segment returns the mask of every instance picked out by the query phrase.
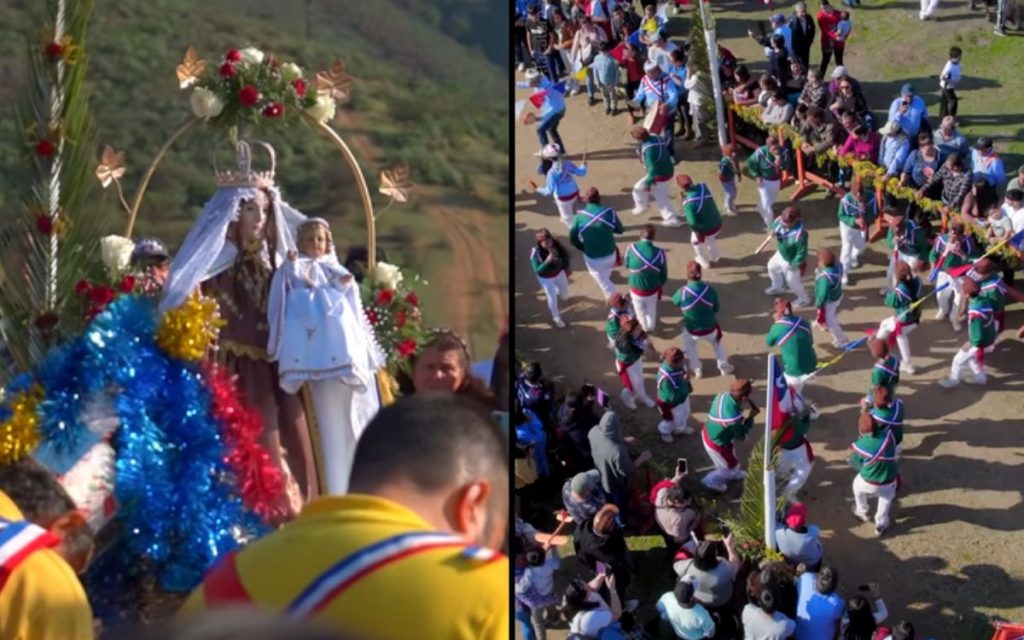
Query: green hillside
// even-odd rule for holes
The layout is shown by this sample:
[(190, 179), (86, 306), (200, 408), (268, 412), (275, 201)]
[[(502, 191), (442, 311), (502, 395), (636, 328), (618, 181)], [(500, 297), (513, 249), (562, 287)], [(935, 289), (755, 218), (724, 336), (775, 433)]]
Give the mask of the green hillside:
[[(352, 115), (358, 131), (337, 125), (343, 135), (359, 133), (368, 136), (381, 167), (406, 160), (416, 184), (444, 187), (443, 193), (467, 192), (479, 210), (488, 212), (496, 238), (487, 240), (507, 254), (507, 174), (509, 145), (507, 123), (507, 72), (477, 47), (469, 48), (440, 29), (445, 27), (395, 1), (355, 2), (236, 0), (120, 0), (97, 3), (88, 39), (89, 89), (100, 141), (126, 151), (128, 170), (124, 180), (129, 197), (151, 158), (169, 134), (191, 115), (187, 93), (179, 91), (174, 71), (188, 45), (194, 46), (202, 58), (215, 63), (227, 48), (254, 45), (311, 71), (327, 68), (335, 57), (342, 57), (355, 81), (350, 102), (340, 107)], [(287, 200), (306, 213), (330, 218), (341, 248), (365, 242), (362, 213), (352, 177), (330, 144), (301, 125), (262, 135), (278, 149), (278, 181)], [(155, 174), (142, 209), (136, 233), (160, 235), (176, 246), (213, 190), (212, 170), (214, 159), (223, 168), (234, 157), (230, 145), (204, 129), (180, 140)], [(429, 253), (444, 245), (443, 231), (426, 221), (420, 202), (390, 208), (379, 221), (381, 244), (395, 261), (427, 270), (425, 278), (437, 283), (447, 265)], [(0, 0), (0, 104), (7, 106), (22, 88), (23, 58), (27, 36), (42, 45), (38, 13), (45, 4)], [(15, 131), (10, 111), (0, 118), (0, 218), (18, 213), (21, 191), (25, 186), (21, 166), (27, 151), (24, 132)], [(87, 219), (79, 212), (77, 222), (109, 225), (112, 232), (123, 231), (123, 217), (112, 189), (98, 192)], [(474, 346), (491, 348), (497, 327), (473, 326)], [(426, 309), (428, 321), (443, 322), (439, 301)], [(376, 189), (377, 175), (363, 162), (371, 188)], [(497, 15), (504, 24), (493, 28), (507, 32), (507, 15)], [(374, 197), (378, 210), (387, 200), (379, 195)]]

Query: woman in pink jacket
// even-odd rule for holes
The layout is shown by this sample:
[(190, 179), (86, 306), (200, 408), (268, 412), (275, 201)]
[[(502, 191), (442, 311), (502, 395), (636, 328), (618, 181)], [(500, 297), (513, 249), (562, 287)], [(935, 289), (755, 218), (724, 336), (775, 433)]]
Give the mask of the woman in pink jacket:
[(877, 164), (880, 150), (881, 138), (877, 133), (872, 131), (864, 124), (859, 124), (853, 130), (839, 151), (839, 156), (853, 156), (853, 159), (862, 161), (866, 160)]

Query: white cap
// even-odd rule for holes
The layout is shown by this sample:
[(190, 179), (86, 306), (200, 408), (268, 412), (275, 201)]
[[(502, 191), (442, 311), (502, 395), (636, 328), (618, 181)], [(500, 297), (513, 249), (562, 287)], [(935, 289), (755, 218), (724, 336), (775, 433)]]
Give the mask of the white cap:
[(831, 76), (833, 79), (848, 76), (848, 72), (845, 66), (840, 65), (835, 68), (832, 73)]
[(560, 146), (556, 143), (550, 143), (543, 147), (541, 154), (542, 159), (557, 159), (561, 152)]
[(644, 63), (643, 68), (645, 72), (653, 70), (659, 68), (658, 64), (654, 60), (649, 60)]

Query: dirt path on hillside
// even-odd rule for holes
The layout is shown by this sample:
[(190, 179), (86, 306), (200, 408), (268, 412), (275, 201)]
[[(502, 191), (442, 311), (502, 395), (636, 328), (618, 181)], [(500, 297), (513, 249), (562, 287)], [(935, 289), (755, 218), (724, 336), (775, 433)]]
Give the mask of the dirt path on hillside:
[[(805, 391), (824, 414), (810, 428), (816, 463), (802, 496), (809, 509), (809, 519), (825, 533), (826, 562), (839, 568), (841, 595), (854, 595), (857, 584), (878, 581), (890, 611), (890, 624), (904, 618), (914, 621), (922, 638), (961, 639), (991, 637), (988, 618), (995, 614), (1018, 620), (1024, 617), (1024, 553), (1020, 553), (1024, 518), (1024, 436), (1020, 435), (1024, 385), (1017, 374), (1024, 349), (1009, 330), (989, 359), (989, 386), (944, 390), (936, 385), (965, 336), (934, 320), (935, 303), (925, 303), (922, 325), (911, 337), (916, 375), (904, 378), (897, 390), (906, 407), (907, 423), (901, 471), (904, 485), (893, 511), (893, 527), (882, 537), (853, 517), (849, 444), (856, 438), (857, 403), (868, 387), (871, 359), (864, 350), (851, 354)], [(566, 386), (595, 381), (611, 393), (616, 409), (624, 415), (627, 431), (654, 454), (654, 465), (668, 476), (677, 456), (690, 459), (692, 487), (711, 465), (696, 435), (666, 445), (656, 437), (657, 412), (645, 409), (629, 413), (618, 401), (620, 386), (603, 333), (606, 314), (598, 288), (585, 269), (579, 252), (570, 249), (574, 267), (569, 300), (561, 305), (567, 329), (554, 328), (527, 258), (535, 229), (546, 225), (569, 246), (551, 199), (521, 192), (523, 183), (536, 177), (536, 137), (533, 127), (515, 126), (515, 314), (517, 351), (544, 364), (545, 372)], [(726, 217), (719, 245), (724, 259), (704, 277), (717, 288), (723, 309), (719, 317), (737, 375), (755, 379), (755, 397), (763, 404), (766, 355), (764, 337), (771, 323), (765, 266), (772, 252), (751, 255), (763, 236), (755, 207), (757, 192), (750, 180), (740, 184), (739, 218)], [(589, 150), (590, 172), (578, 182), (582, 190), (596, 185), (605, 196), (603, 203), (618, 210), (627, 230), (618, 243), (622, 249), (636, 240), (642, 223), (659, 221), (655, 209), (638, 218), (631, 215), (628, 189), (642, 172), (629, 141), (627, 116), (605, 117), (602, 104), (588, 109), (585, 94), (570, 98), (560, 131), (571, 154)], [(884, 249), (870, 246), (845, 293), (839, 315), (846, 333), (856, 338), (887, 315), (877, 291), (884, 281)], [(820, 191), (800, 203), (812, 248), (839, 247), (835, 200), (823, 201)], [(657, 244), (666, 250), (669, 262), (668, 298), (682, 283), (686, 264), (693, 256), (688, 230), (658, 227)], [(676, 140), (682, 159), (676, 170), (709, 185), (721, 205), (721, 193), (712, 170), (718, 152)], [(726, 389), (729, 381), (715, 374), (706, 345), (700, 347), (707, 378), (694, 381), (693, 418), (704, 422), (712, 395)], [(680, 314), (666, 298), (659, 306), (659, 325), (651, 336), (658, 351), (678, 344)], [(660, 571), (637, 579), (649, 583), (644, 596), (672, 589)], [(724, 43), (739, 54), (758, 60), (755, 46), (735, 39)], [(813, 332), (820, 360), (832, 353), (827, 333)], [(760, 438), (756, 432), (737, 448), (743, 462)], [(655, 362), (646, 362), (647, 390), (653, 390)], [(641, 617), (651, 616), (654, 602), (647, 597), (641, 603)], [(1013, 307), (1007, 326), (1019, 326), (1022, 314)], [(780, 194), (777, 211), (788, 203), (789, 189)], [(549, 633), (549, 638), (565, 638), (564, 626)], [(612, 279), (624, 291), (625, 277), (621, 271)], [(813, 310), (800, 313), (813, 322)], [(669, 190), (678, 204), (678, 187)]]

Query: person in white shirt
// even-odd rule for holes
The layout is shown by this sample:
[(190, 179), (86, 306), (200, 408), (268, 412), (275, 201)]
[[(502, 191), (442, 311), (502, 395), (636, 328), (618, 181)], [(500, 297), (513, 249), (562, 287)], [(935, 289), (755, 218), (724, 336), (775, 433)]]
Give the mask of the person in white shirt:
[(1008, 189), (1004, 197), (1004, 203), (1001, 207), (1003, 214), (1010, 219), (1013, 233), (1017, 233), (1024, 230), (1024, 191), (1017, 189)]
[(949, 58), (940, 75), (940, 85), (941, 93), (939, 118), (943, 118), (947, 115), (957, 116), (958, 100), (955, 89), (961, 79), (960, 62), (962, 55), (962, 50), (958, 47), (954, 46), (949, 49)]
[(663, 594), (656, 604), (656, 608), (664, 622), (671, 627), (674, 637), (684, 640), (701, 640), (712, 637), (715, 632), (715, 625), (711, 617), (705, 608), (694, 600), (694, 588), (687, 580), (679, 580), (676, 585), (674, 591)]
[(648, 48), (648, 59), (656, 63), (664, 74), (669, 74), (673, 66), (671, 55), (673, 51), (677, 50), (680, 47), (667, 39), (664, 30), (659, 30), (652, 35), (653, 42)]
[(771, 589), (765, 588), (759, 595), (759, 604), (749, 603), (744, 607), (742, 614), (742, 621), (744, 632), (744, 640), (786, 640), (794, 634), (796, 627), (794, 620), (776, 610), (776, 595)]
[[(574, 577), (566, 589), (560, 609), (563, 616), (569, 620), (569, 632), (597, 639), (604, 629), (616, 623), (622, 615), (622, 606), (616, 589), (614, 576), (599, 574), (587, 584)], [(597, 592), (605, 585), (609, 594), (610, 604)]]

